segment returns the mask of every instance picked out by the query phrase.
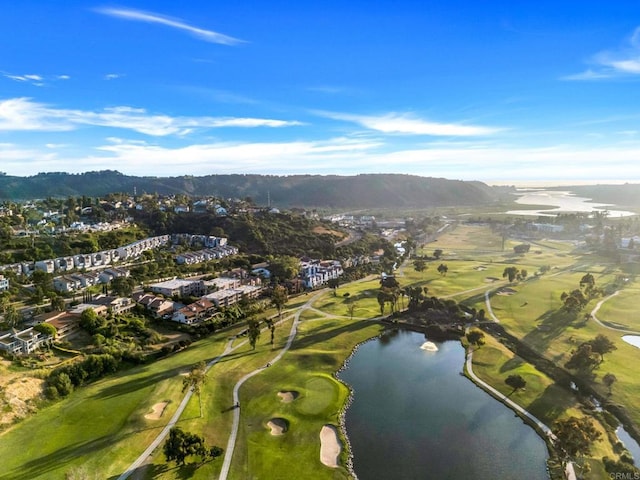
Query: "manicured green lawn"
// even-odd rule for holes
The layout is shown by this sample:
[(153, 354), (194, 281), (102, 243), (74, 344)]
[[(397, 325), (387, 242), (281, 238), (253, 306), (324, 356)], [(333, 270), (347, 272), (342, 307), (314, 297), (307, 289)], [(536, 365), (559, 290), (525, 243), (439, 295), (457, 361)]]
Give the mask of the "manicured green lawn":
[[(474, 372), (482, 379), (507, 396), (513, 401), (526, 409), (552, 429), (554, 421), (572, 416), (581, 417), (585, 416), (581, 409), (578, 401), (572, 392), (557, 385), (547, 376), (510, 351), (493, 337), (487, 336), (485, 345), (478, 349), (474, 350), (473, 358)], [(606, 474), (601, 460), (603, 456), (617, 458), (604, 428), (600, 422), (596, 421), (596, 427), (601, 433), (602, 440), (593, 444), (590, 459), (592, 470), (585, 478), (594, 480), (603, 478)], [(527, 382), (526, 389), (515, 391), (505, 383), (505, 379), (512, 374), (521, 375)]]
[[(132, 368), (78, 390), (67, 398), (42, 409), (34, 416), (20, 423), (0, 436), (0, 455), (3, 461), (0, 479), (62, 479), (73, 466), (83, 465), (91, 472), (99, 472), (99, 478), (105, 478), (120, 473), (135, 459), (157, 434), (175, 411), (182, 396), (182, 378), (180, 374), (199, 361), (211, 359), (223, 351), (229, 331), (196, 343), (184, 351), (151, 364)], [(169, 402), (161, 420), (147, 420), (144, 416), (151, 411), (153, 405), (165, 401)]]
[[(302, 478), (309, 479), (348, 479), (348, 473), (343, 466), (333, 470), (320, 463), (320, 430), (324, 424), (338, 425), (338, 415), (348, 395), (348, 389), (333, 377), (351, 351), (354, 345), (378, 334), (382, 327), (378, 324), (363, 320), (334, 319), (302, 322), (297, 339), (282, 361), (249, 380), (241, 389), (242, 414), (241, 427), (232, 465), (230, 479), (241, 479), (262, 477), (276, 479)], [(266, 422), (273, 418), (284, 418), (288, 423), (288, 429), (282, 436), (272, 436)], [(283, 403), (277, 394), (281, 391), (297, 391), (298, 397), (290, 403)], [(345, 465), (347, 453), (343, 450), (341, 465)]]

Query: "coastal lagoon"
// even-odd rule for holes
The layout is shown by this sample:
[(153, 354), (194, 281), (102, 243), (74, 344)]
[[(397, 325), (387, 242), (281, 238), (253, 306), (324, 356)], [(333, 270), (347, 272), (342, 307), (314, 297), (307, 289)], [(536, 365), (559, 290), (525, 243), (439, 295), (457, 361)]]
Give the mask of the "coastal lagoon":
[(513, 210), (506, 212), (507, 214), (537, 216), (548, 216), (553, 217), (560, 213), (580, 212), (585, 213), (602, 212), (606, 211), (609, 217), (621, 217), (635, 215), (633, 212), (609, 209), (610, 205), (591, 202), (590, 198), (575, 196), (571, 191), (540, 190), (533, 189), (519, 189), (517, 194), (518, 198), (515, 202), (524, 205), (548, 206), (548, 209), (540, 210)]
[(354, 395), (345, 417), (346, 431), (351, 443), (355, 473), (360, 480), (413, 478), (428, 479), (461, 479), (471, 478), (475, 480), (514, 479), (548, 480), (546, 469), (547, 450), (544, 441), (512, 411), (486, 393), (461, 374), (464, 362), (464, 350), (458, 341), (436, 342), (438, 351), (420, 349), (425, 341), (424, 335), (413, 332), (388, 332), (382, 337), (361, 345), (338, 377), (353, 387)]

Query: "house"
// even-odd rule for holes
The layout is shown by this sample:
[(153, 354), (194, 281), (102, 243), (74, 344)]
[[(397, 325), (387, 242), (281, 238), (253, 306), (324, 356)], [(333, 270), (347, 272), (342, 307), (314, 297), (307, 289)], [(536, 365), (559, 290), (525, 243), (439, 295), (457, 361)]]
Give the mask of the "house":
[(4, 350), (16, 355), (32, 353), (46, 343), (51, 342), (53, 338), (50, 336), (37, 331), (32, 326), (26, 329), (21, 331), (14, 330), (0, 334), (0, 349)]
[(56, 291), (66, 293), (75, 291), (82, 288), (82, 284), (74, 278), (70, 276), (60, 276), (53, 279), (53, 286)]
[(237, 278), (219, 277), (211, 280), (205, 281), (205, 285), (209, 291), (226, 290), (236, 288), (240, 286), (242, 282)]
[(9, 279), (4, 277), (3, 275), (0, 275), (0, 292), (2, 292), (8, 290), (10, 285), (9, 284)]
[(327, 283), (331, 279), (336, 279), (344, 273), (340, 262), (335, 260), (324, 261), (316, 260), (307, 261), (301, 262), (300, 276), (304, 283), (306, 288), (312, 289)]
[(41, 270), (47, 273), (53, 273), (55, 269), (55, 265), (53, 260), (43, 260), (41, 261), (35, 262), (34, 267), (35, 265), (35, 269)]
[(107, 310), (111, 310), (115, 314), (120, 314), (128, 311), (132, 309), (135, 305), (132, 299), (124, 297), (115, 297), (102, 295), (98, 295), (97, 297), (86, 302), (89, 306), (101, 306), (106, 307)]
[(71, 270), (75, 268), (73, 256), (63, 257), (54, 259), (54, 267), (56, 271), (64, 272)]
[(52, 312), (45, 315), (41, 318), (43, 322), (50, 324), (56, 328), (56, 339), (60, 340), (69, 337), (79, 329), (79, 315), (73, 314), (66, 312)]
[(114, 279), (122, 277), (127, 278), (130, 276), (130, 271), (126, 269), (122, 268), (111, 268), (100, 272), (99, 277), (99, 282), (105, 284), (103, 283), (108, 283)]
[(200, 297), (206, 293), (206, 288), (202, 280), (173, 279), (163, 282), (153, 284), (149, 286), (154, 293), (162, 294), (167, 297), (179, 296), (180, 297), (195, 296)]
[(215, 304), (205, 298), (201, 298), (201, 299), (174, 312), (172, 319), (174, 321), (185, 324), (192, 324), (200, 322), (209, 318), (216, 312)]

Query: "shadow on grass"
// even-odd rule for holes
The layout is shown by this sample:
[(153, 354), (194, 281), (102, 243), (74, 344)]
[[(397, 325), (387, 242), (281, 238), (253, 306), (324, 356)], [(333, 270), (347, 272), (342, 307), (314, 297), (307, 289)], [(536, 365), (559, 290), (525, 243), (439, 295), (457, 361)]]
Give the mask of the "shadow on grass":
[(537, 328), (529, 332), (522, 340), (525, 343), (533, 348), (538, 352), (542, 352), (546, 351), (550, 344), (570, 326), (579, 327), (582, 321), (575, 313), (568, 312), (561, 309), (556, 310), (549, 310), (539, 317), (539, 322)]
[(292, 351), (303, 349), (319, 344), (348, 333), (353, 333), (359, 331), (372, 324), (370, 321), (363, 320), (336, 327), (325, 325), (320, 325), (308, 331), (302, 336), (296, 338), (291, 347)]
[[(134, 479), (146, 479), (150, 478), (153, 479), (158, 477), (170, 471), (174, 470), (178, 470), (178, 466), (170, 468), (167, 464), (157, 464), (149, 464), (143, 465), (133, 470), (129, 478)], [(117, 480), (120, 476), (120, 474), (116, 474), (108, 478), (108, 480)]]
[(517, 368), (525, 363), (523, 359), (517, 356), (512, 358), (506, 362), (501, 366), (500, 370), (501, 374)]
[(109, 398), (128, 394), (134, 391), (146, 388), (168, 378), (179, 375), (183, 371), (184, 367), (178, 367), (169, 370), (163, 371), (143, 377), (136, 375), (136, 377), (128, 381), (118, 383), (99, 390), (92, 396), (95, 398)]
[(544, 392), (537, 398), (530, 403), (526, 408), (535, 416), (548, 426), (551, 427), (558, 418), (562, 414), (575, 403), (575, 398), (568, 390), (556, 384), (552, 384), (546, 388)]
[(69, 464), (69, 470), (72, 466), (71, 463), (85, 452), (101, 450), (108, 448), (120, 439), (111, 435), (107, 435), (87, 442), (78, 442), (59, 449), (49, 454), (38, 456), (37, 454), (29, 461), (10, 471), (5, 471), (1, 478), (16, 480), (31, 480), (37, 477), (54, 478), (47, 473), (58, 469), (65, 464)]

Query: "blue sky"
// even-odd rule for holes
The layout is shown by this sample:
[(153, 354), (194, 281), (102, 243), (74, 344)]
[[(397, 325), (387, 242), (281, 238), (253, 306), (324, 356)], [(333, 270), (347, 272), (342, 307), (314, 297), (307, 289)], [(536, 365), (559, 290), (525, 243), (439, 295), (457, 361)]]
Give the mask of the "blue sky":
[(126, 174), (158, 176), (228, 173), (311, 174), (401, 173), (490, 182), (640, 182), (640, 1), (593, 2), (357, 1), (292, 2), (134, 1), (119, 4), (68, 0), (3, 2), (0, 23), (0, 171), (21, 176), (53, 171), (79, 172), (112, 168)]

